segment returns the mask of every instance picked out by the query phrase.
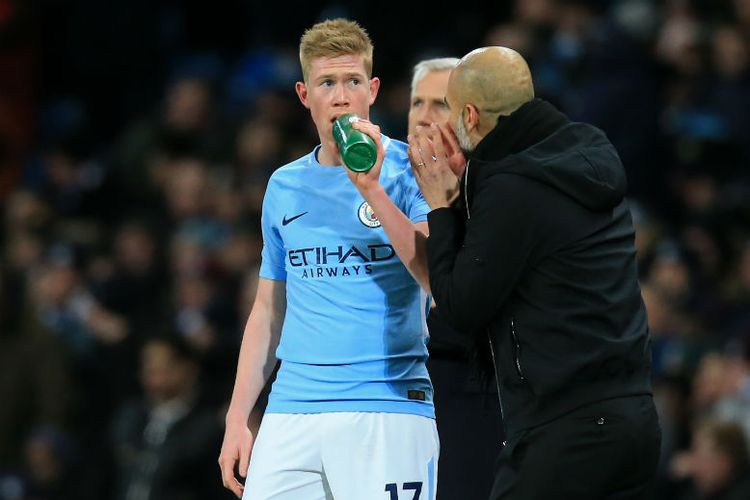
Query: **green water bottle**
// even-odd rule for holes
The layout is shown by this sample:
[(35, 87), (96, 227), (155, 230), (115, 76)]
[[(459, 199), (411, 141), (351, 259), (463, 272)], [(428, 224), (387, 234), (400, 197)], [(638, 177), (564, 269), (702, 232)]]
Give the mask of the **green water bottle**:
[(374, 165), (377, 159), (377, 147), (374, 141), (370, 136), (363, 132), (353, 128), (352, 124), (360, 119), (356, 114), (349, 113), (341, 116), (336, 119), (333, 124), (333, 137), (338, 145), (340, 154), (345, 166), (351, 170), (357, 172), (366, 172)]

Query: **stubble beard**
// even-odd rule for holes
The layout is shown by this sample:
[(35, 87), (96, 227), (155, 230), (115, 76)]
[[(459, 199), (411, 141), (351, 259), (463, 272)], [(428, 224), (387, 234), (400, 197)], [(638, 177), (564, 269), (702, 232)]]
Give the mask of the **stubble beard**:
[(474, 146), (465, 128), (463, 120), (461, 116), (459, 116), (456, 121), (454, 125), (454, 130), (459, 143), (459, 145), (463, 153), (468, 156), (474, 150)]

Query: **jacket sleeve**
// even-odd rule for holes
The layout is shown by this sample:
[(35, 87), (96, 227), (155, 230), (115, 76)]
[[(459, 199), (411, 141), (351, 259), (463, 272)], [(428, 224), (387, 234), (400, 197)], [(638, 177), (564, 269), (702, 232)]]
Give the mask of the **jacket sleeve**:
[(457, 210), (446, 208), (434, 210), (428, 216), (430, 235), (427, 244), (430, 283), (433, 296), (441, 312), (454, 327), (462, 331), (482, 331), (499, 311), (517, 283), (529, 259), (537, 240), (528, 193), (529, 181), (518, 176), (505, 174), (493, 177), (475, 193), (471, 205), (471, 218), (465, 222)]

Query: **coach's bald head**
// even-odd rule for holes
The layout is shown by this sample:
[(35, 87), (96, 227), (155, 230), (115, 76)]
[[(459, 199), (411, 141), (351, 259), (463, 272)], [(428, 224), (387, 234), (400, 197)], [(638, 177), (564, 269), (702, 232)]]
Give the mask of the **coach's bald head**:
[(527, 63), (519, 53), (509, 48), (493, 46), (476, 49), (464, 56), (451, 73), (446, 96), (446, 100), (451, 111), (450, 123), (457, 135), (465, 152), (472, 151), (478, 142), (496, 126), (498, 117), (510, 114), (534, 97), (532, 77)]

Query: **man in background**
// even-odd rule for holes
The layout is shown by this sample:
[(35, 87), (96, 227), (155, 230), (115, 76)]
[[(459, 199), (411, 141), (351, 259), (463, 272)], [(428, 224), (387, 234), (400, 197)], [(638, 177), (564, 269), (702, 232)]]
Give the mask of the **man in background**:
[(113, 421), (112, 436), (116, 473), (114, 498), (124, 500), (184, 500), (212, 498), (231, 498), (230, 494), (222, 490), (215, 480), (211, 456), (221, 440), (220, 419), (211, 406), (206, 404), (199, 381), (200, 366), (196, 352), (183, 338), (175, 334), (152, 337), (146, 341), (141, 350), (140, 380), (143, 391), (142, 397), (123, 404), (118, 410)]
[[(434, 388), (436, 418), (441, 445), (438, 499), (486, 498), (491, 488), (494, 463), (502, 445), (502, 424), (497, 395), (491, 390), (495, 385), (494, 378), (480, 381), (477, 366), (472, 362), (473, 346), (468, 335), (463, 335), (452, 328), (440, 317), (440, 311), (432, 306), (427, 322), (430, 333), (428, 367)], [(433, 123), (443, 123), (448, 119), (449, 111), (445, 103), (445, 98), (450, 72), (460, 59), (454, 58), (436, 58), (421, 61), (414, 66), (408, 120), (408, 134), (415, 135), (418, 127), (428, 127)]]

